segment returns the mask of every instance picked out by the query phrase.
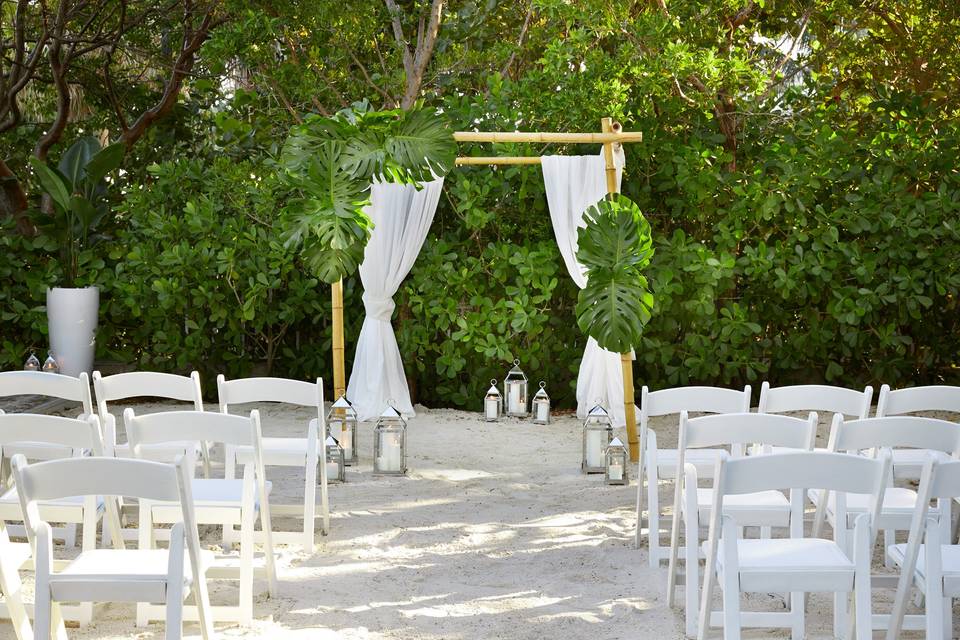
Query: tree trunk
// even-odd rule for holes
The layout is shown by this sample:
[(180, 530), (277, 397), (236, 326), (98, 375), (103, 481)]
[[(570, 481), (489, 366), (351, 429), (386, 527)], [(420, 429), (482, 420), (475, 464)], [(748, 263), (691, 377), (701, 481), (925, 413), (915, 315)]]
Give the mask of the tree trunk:
[(18, 231), (25, 235), (31, 236), (36, 233), (36, 229), (32, 222), (26, 214), (27, 204), (27, 198), (18, 179), (2, 158), (0, 158), (0, 219), (11, 217), (15, 219)]

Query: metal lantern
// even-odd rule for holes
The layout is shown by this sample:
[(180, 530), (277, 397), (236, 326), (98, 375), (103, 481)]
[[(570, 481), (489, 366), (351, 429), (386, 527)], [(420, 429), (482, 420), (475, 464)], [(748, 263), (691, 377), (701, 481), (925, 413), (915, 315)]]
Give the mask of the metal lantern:
[(493, 422), (498, 420), (502, 412), (502, 396), (496, 387), (497, 379), (491, 379), (491, 385), (486, 394), (484, 400), (484, 416), (486, 421)]
[(506, 415), (523, 417), (528, 415), (528, 411), (527, 407), (528, 399), (527, 391), (528, 387), (528, 380), (526, 376), (519, 366), (520, 360), (514, 360), (514, 366), (508, 373), (504, 381), (504, 396), (506, 400)]
[(616, 436), (607, 446), (605, 454), (605, 475), (606, 483), (610, 485), (624, 485), (628, 484), (627, 470), (627, 450), (622, 441)]
[(537, 424), (550, 424), (550, 399), (545, 389), (545, 381), (539, 382), (539, 389), (532, 399), (532, 404), (533, 422)]
[(406, 473), (406, 422), (400, 413), (392, 406), (388, 405), (387, 409), (380, 415), (374, 430), (374, 463), (373, 474), (378, 475), (402, 475)]
[(345, 452), (335, 437), (328, 435), (325, 441), (324, 449), (325, 453), (324, 462), (326, 466), (327, 478), (328, 483), (333, 482), (345, 482)]
[(352, 403), (342, 394), (333, 404), (327, 416), (327, 435), (334, 437), (343, 449), (344, 463), (349, 466), (358, 463), (357, 439), (358, 425), (358, 417)]
[(41, 364), (39, 360), (32, 351), (30, 355), (26, 361), (24, 367), (24, 371), (33, 371), (35, 372), (40, 370)]
[(42, 371), (48, 373), (60, 373), (60, 368), (56, 360), (50, 352), (48, 357), (45, 361), (42, 366)]
[(610, 416), (603, 406), (598, 403), (589, 411), (583, 426), (583, 448), (582, 469), (583, 473), (605, 473), (605, 451), (612, 439), (613, 430)]

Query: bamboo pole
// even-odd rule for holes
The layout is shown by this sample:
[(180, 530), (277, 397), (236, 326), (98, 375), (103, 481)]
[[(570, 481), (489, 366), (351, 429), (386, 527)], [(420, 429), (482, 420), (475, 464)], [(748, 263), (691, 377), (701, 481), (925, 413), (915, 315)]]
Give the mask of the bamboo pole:
[(612, 129), (603, 133), (536, 132), (456, 132), (453, 135), (456, 142), (518, 143), (588, 143), (635, 142), (642, 142), (642, 132), (624, 132)]
[[(621, 353), (621, 363), (623, 376), (624, 404), (627, 434), (631, 460), (636, 463), (639, 459), (639, 442), (636, 425), (632, 363), (632, 357), (630, 353)], [(619, 193), (614, 155), (614, 142), (605, 142), (603, 148), (604, 152), (607, 189), (609, 194)], [(613, 123), (611, 118), (602, 118), (602, 131), (606, 134), (616, 131), (620, 127), (619, 123)]]
[(343, 298), (343, 279), (332, 284), (331, 290), (333, 325), (332, 347), (333, 355), (334, 401), (345, 393), (345, 364)]
[(469, 156), (456, 157), (456, 165), (460, 166), (469, 165), (537, 165), (541, 164), (541, 158), (538, 156), (498, 156), (491, 157)]

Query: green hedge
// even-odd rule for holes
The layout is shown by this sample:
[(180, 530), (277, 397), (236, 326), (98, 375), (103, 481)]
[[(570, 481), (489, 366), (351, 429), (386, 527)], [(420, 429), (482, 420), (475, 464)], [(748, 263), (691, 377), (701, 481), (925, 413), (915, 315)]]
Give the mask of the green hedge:
[[(896, 386), (957, 381), (960, 325), (960, 179), (953, 164), (960, 155), (959, 127), (932, 120), (915, 102), (876, 101), (867, 127), (826, 104), (770, 134), (745, 136), (736, 171), (724, 167), (730, 159), (717, 136), (697, 131), (670, 131), (638, 117), (638, 127), (650, 132), (643, 143), (629, 147), (625, 191), (639, 203), (652, 224), (656, 248), (650, 274), (657, 302), (636, 364), (636, 384), (666, 385), (822, 382), (854, 386), (884, 382)], [(153, 166), (119, 198), (105, 255), (85, 254), (87, 282), (103, 289), (98, 356), (146, 369), (203, 372), (210, 391), (215, 372), (238, 376), (261, 372), (301, 378), (330, 375), (329, 293), (280, 242), (272, 226), (283, 194), (266, 154), (246, 158), (178, 159)], [(544, 379), (557, 406), (570, 407), (584, 339), (574, 321), (575, 292), (555, 245), (537, 168), (463, 169), (450, 174), (432, 231), (412, 272), (399, 291), (394, 326), (417, 399), (429, 405), (476, 408), (490, 378), (501, 378), (517, 357), (533, 382)], [(32, 347), (42, 353), (45, 343), (44, 290), (59, 280), (60, 270), (48, 238), (24, 239), (6, 229), (0, 236), (0, 318), (4, 322), (0, 368), (18, 368)], [(357, 277), (346, 282), (347, 367), (363, 315)]]

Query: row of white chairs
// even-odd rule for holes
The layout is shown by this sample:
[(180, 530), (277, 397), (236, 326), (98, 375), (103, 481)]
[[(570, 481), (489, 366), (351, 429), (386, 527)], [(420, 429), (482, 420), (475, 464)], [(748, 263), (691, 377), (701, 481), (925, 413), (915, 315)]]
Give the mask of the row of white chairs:
[[(34, 394), (80, 402), (84, 412), (76, 419), (20, 414), (0, 415), (0, 451), (5, 461), (20, 453), (26, 459), (51, 460), (88, 455), (106, 459), (132, 457), (170, 463), (181, 456), (190, 476), (200, 461), (204, 477), (192, 480), (190, 495), (194, 522), (221, 525), (225, 542), (239, 542), (239, 564), (232, 555), (208, 566), (216, 577), (239, 577), (239, 598), (237, 606), (208, 608), (210, 620), (253, 623), (253, 579), (256, 572), (267, 579), (269, 593), (276, 592), (273, 538), (286, 534), (281, 540), (300, 544), (309, 552), (314, 546), (315, 497), (321, 433), (325, 432), (322, 384), (271, 378), (232, 380), (218, 379), (221, 413), (203, 412), (198, 377), (142, 372), (103, 377), (94, 373), (98, 412), (93, 414), (89, 385), (84, 374), (78, 378), (34, 372), (0, 372), (0, 396)], [(97, 524), (103, 522), (103, 546), (122, 547), (126, 538), (138, 538), (141, 550), (153, 549), (157, 538), (176, 530), (156, 528), (163, 523), (176, 524), (183, 519), (181, 506), (140, 500), (138, 504), (123, 505), (122, 496), (111, 502), (104, 494), (49, 501), (39, 511), (49, 522), (65, 524), (63, 539), (74, 545), (76, 525), (83, 526), (82, 566), (84, 570), (96, 567), (95, 557)], [(280, 511), (269, 504), (270, 485), (263, 468), (269, 464), (305, 468), (305, 504), (288, 506), (289, 512), (304, 519), (302, 532), (274, 532), (270, 513)], [(280, 402), (317, 409), (303, 438), (261, 438), (259, 411), (241, 417), (228, 413), (236, 405), (254, 402)], [(127, 440), (118, 443), (116, 420), (108, 403), (133, 398), (150, 397), (193, 402), (193, 411), (170, 411), (138, 416), (128, 407), (122, 416)], [(19, 489), (15, 483), (0, 498), (0, 518), (11, 522), (22, 521)], [(31, 553), (15, 545), (1, 559), (4, 576), (30, 567)], [(169, 608), (147, 602), (137, 605), (137, 625), (170, 616)], [(210, 479), (209, 446), (220, 445), (225, 452), (224, 479)], [(92, 603), (86, 601), (77, 606), (57, 608), (60, 613), (85, 625), (92, 619)], [(320, 466), (322, 502), (322, 531), (326, 534), (328, 523), (325, 464)], [(138, 529), (123, 529), (120, 517), (132, 508), (138, 509)], [(255, 520), (260, 520), (259, 541), (265, 545), (259, 568), (254, 564)], [(202, 619), (199, 609), (185, 608), (177, 619)], [(0, 583), (4, 594), (18, 593), (8, 583)], [(77, 574), (77, 565), (70, 563), (68, 573)], [(6, 527), (0, 540), (10, 540)], [(8, 617), (16, 617), (8, 604)], [(102, 415), (105, 430), (99, 429)], [(118, 526), (111, 526), (116, 515)], [(241, 479), (235, 478), (239, 466)]]
[[(645, 385), (642, 390), (639, 417), (640, 462), (636, 512), (636, 547), (642, 549), (644, 532), (642, 513), (648, 512), (646, 532), (649, 565), (654, 568), (667, 559), (667, 550), (661, 544), (663, 514), (659, 498), (660, 481), (674, 481), (677, 471), (677, 450), (659, 447), (657, 433), (649, 427), (650, 418), (677, 414), (681, 412), (719, 414), (750, 412), (751, 388), (748, 384), (741, 390), (713, 387), (682, 387), (651, 391)], [(800, 385), (772, 387), (765, 381), (761, 388), (757, 413), (768, 414), (815, 411), (825, 415), (841, 414), (848, 417), (862, 419), (869, 417), (873, 393), (872, 387), (868, 386), (861, 390), (822, 385)], [(960, 386), (929, 386), (891, 390), (888, 385), (882, 385), (875, 417), (903, 415), (926, 411), (960, 412)], [(917, 476), (923, 461), (923, 452), (895, 451), (897, 475)], [(717, 451), (692, 451), (688, 462), (695, 465), (702, 475), (710, 476), (715, 466)]]
[[(217, 379), (220, 412), (225, 414), (242, 405), (271, 402), (315, 409), (316, 417), (310, 419), (301, 437), (265, 437), (262, 444), (265, 465), (304, 468), (304, 499), (302, 504), (274, 505), (275, 514), (302, 518), (302, 530), (298, 532), (276, 531), (278, 543), (300, 544), (304, 551), (311, 552), (316, 541), (315, 528), (318, 478), (320, 487), (321, 533), (325, 535), (329, 528), (329, 503), (325, 465), (318, 465), (326, 430), (321, 379), (311, 383), (288, 379), (263, 377), (229, 380), (220, 374)], [(188, 376), (154, 372), (132, 372), (103, 376), (97, 370), (92, 374), (96, 403), (95, 412), (87, 374), (76, 377), (36, 372), (12, 371), (0, 373), (0, 398), (18, 395), (35, 395), (76, 402), (81, 405), (80, 420), (97, 414), (104, 430), (104, 450), (109, 455), (129, 458), (129, 443), (119, 439), (118, 416), (111, 409), (116, 403), (136, 398), (150, 398), (188, 403), (195, 411), (204, 412), (199, 373), (195, 372)], [(236, 466), (249, 456), (248, 449), (229, 447), (225, 456), (226, 478), (233, 478)], [(31, 459), (43, 459), (50, 456), (63, 457), (63, 450), (37, 446), (17, 449)], [(210, 473), (209, 442), (201, 441), (197, 453), (207, 477)], [(56, 531), (68, 546), (74, 546), (76, 534), (75, 526)], [(162, 456), (183, 447), (175, 443), (171, 446), (147, 448), (150, 455)], [(233, 530), (225, 532), (225, 542), (237, 542)]]

